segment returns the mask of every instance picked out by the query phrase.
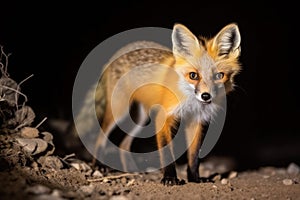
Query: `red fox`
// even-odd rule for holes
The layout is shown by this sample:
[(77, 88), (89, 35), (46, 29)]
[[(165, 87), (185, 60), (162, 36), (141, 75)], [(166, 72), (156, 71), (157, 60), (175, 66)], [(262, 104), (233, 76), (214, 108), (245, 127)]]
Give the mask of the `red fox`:
[[(95, 97), (96, 112), (102, 131), (107, 137), (115, 125), (128, 111), (131, 104), (136, 103), (139, 109), (139, 123), (143, 123), (148, 118), (150, 111), (154, 105), (159, 105), (155, 121), (157, 147), (160, 153), (160, 160), (163, 174), (162, 183), (168, 185), (180, 184), (176, 171), (172, 144), (167, 152), (162, 150), (167, 144), (171, 144), (180, 120), (186, 121), (187, 125), (185, 130), (189, 148), (187, 152), (188, 159), (187, 168), (187, 178), (189, 182), (202, 182), (199, 173), (199, 162), (198, 154), (205, 135), (205, 124), (209, 123), (218, 108), (216, 101), (222, 93), (217, 90), (222, 86), (227, 94), (234, 89), (234, 77), (242, 70), (239, 62), (241, 37), (237, 24), (231, 22), (212, 38), (196, 37), (188, 28), (181, 24), (174, 24), (172, 32), (172, 50), (152, 42), (143, 41), (130, 44), (119, 51), (105, 69), (97, 87)], [(130, 146), (133, 140), (133, 135), (127, 135), (119, 147), (130, 152)], [(105, 146), (106, 137), (99, 136), (96, 142), (96, 151), (101, 147)], [(170, 164), (165, 164), (170, 157), (174, 160)], [(122, 163), (126, 162), (123, 157)]]

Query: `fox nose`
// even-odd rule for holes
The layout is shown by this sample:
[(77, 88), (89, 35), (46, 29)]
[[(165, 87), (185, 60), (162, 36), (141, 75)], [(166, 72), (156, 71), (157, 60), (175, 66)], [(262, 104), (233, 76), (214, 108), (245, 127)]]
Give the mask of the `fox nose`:
[(209, 93), (205, 92), (201, 94), (201, 98), (205, 101), (207, 101), (211, 99), (211, 95)]

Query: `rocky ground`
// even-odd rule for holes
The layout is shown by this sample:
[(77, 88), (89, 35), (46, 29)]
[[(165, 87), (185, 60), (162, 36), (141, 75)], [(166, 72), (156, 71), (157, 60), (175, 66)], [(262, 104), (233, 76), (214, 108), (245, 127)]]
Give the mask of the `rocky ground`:
[[(90, 163), (87, 163), (75, 158), (74, 154), (68, 155), (62, 158), (53, 154), (52, 138), (50, 133), (46, 132), (39, 132), (37, 128), (24, 127), (19, 132), (12, 134), (1, 133), (0, 138), (0, 195), (1, 199), (49, 199), (57, 200), (62, 199), (109, 199), (114, 200), (147, 199), (264, 199), (300, 199), (300, 188), (299, 184), (300, 178), (299, 167), (293, 162), (286, 168), (263, 167), (257, 170), (240, 172), (234, 171), (230, 171), (224, 172), (225, 167), (215, 161), (219, 159), (209, 159), (203, 163), (200, 172), (207, 176), (211, 176), (213, 181), (208, 183), (188, 183), (178, 186), (165, 186), (160, 183), (161, 175), (160, 171), (148, 173), (125, 173), (109, 171), (102, 169), (91, 167)], [(178, 167), (179, 178), (186, 179), (185, 165)]]

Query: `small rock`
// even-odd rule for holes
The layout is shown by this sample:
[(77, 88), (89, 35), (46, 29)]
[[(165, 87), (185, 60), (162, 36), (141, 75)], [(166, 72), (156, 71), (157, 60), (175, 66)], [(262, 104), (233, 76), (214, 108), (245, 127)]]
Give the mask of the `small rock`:
[(69, 164), (77, 170), (80, 170), (80, 166), (79, 163), (71, 163)]
[(135, 179), (130, 179), (132, 180), (129, 180), (127, 184), (126, 185), (126, 186), (130, 186), (134, 184), (135, 183)]
[(288, 167), (287, 168), (287, 173), (290, 174), (294, 174), (295, 175), (299, 173), (300, 172), (300, 168), (297, 164), (293, 163), (290, 163)]
[(18, 109), (15, 113), (15, 117), (14, 119), (17, 123), (19, 128), (26, 127), (31, 125), (35, 118), (35, 114), (31, 107), (27, 106), (23, 106), (22, 108)]
[(228, 179), (224, 178), (222, 179), (221, 180), (221, 184), (224, 185), (228, 184)]
[(39, 195), (49, 193), (51, 192), (51, 189), (43, 185), (37, 185), (30, 187), (25, 190), (25, 192), (30, 194)]
[(26, 152), (32, 154), (35, 149), (37, 144), (33, 141), (31, 141), (31, 139), (16, 138), (17, 142), (21, 145)]
[(31, 165), (32, 168), (36, 171), (40, 170), (39, 169), (38, 163), (37, 162), (33, 162)]
[(41, 135), (43, 135), (43, 140), (47, 141), (48, 142), (52, 142), (53, 138), (53, 135), (51, 133), (47, 132), (42, 132)]
[(33, 152), (33, 155), (35, 155), (45, 151), (47, 149), (48, 145), (49, 144), (45, 141), (41, 139), (31, 139), (34, 140), (36, 142), (37, 146), (36, 150)]
[(122, 195), (118, 196), (113, 196), (108, 200), (127, 200), (129, 199), (125, 196)]
[(93, 185), (85, 185), (80, 187), (80, 191), (87, 196), (92, 194), (95, 188), (95, 186)]
[(91, 175), (92, 171), (91, 167), (84, 162), (80, 161), (78, 162), (74, 162), (70, 163), (71, 166), (78, 170), (82, 172), (89, 172)]
[(102, 178), (103, 176), (103, 175), (99, 170), (95, 170), (92, 174), (93, 177), (96, 178)]
[(116, 184), (116, 180), (112, 180), (111, 182), (111, 186), (115, 186)]
[(93, 170), (91, 169), (92, 170), (85, 171), (84, 174), (86, 176), (92, 176)]
[(105, 183), (107, 183), (111, 181), (107, 178), (103, 178), (102, 182)]
[(56, 189), (54, 189), (51, 194), (52, 196), (57, 197), (61, 197), (61, 193), (62, 193), (60, 190)]
[(58, 170), (63, 168), (63, 164), (59, 158), (55, 156), (46, 156), (44, 160), (43, 159), (43, 163), (40, 163), (45, 167), (51, 168), (57, 170)]
[(127, 179), (124, 177), (121, 178), (121, 183), (125, 185), (127, 183)]
[(293, 180), (289, 179), (284, 179), (283, 182), (284, 185), (292, 185), (293, 184)]
[(26, 152), (31, 154), (34, 155), (38, 154), (46, 150), (48, 146), (48, 143), (45, 141), (41, 139), (37, 138), (30, 139), (24, 138), (16, 138), (16, 139), (18, 142), (23, 148)]
[(217, 189), (217, 186), (216, 185), (212, 185), (213, 188)]
[(146, 172), (150, 173), (158, 171), (157, 170), (157, 169), (153, 167), (148, 167), (147, 169), (146, 167)]
[(39, 132), (38, 129), (30, 127), (26, 127), (22, 128), (20, 132), (20, 136), (23, 138), (27, 138), (30, 139), (35, 138), (39, 136)]
[(213, 181), (217, 181), (221, 180), (221, 175), (219, 174), (213, 177)]
[(231, 171), (228, 177), (230, 179), (236, 178), (238, 174), (236, 171), (232, 171), (232, 173)]

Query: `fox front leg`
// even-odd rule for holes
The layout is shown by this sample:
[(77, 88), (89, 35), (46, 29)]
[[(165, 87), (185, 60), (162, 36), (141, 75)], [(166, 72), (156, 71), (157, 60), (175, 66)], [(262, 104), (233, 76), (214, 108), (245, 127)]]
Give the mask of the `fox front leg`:
[[(177, 120), (173, 117), (171, 116), (166, 118), (166, 120), (162, 128), (158, 132), (156, 136), (158, 149), (159, 150), (161, 166), (162, 166), (163, 177), (161, 181), (162, 184), (171, 186), (172, 185), (178, 185), (182, 183), (177, 177), (176, 169), (175, 164), (175, 160), (173, 150), (172, 138), (173, 132), (177, 131), (179, 124)], [(161, 121), (160, 117), (157, 117), (156, 122), (156, 127), (158, 128), (162, 121)]]
[(203, 141), (205, 134), (207, 130), (207, 126), (199, 123), (191, 123), (187, 126), (186, 131), (188, 150), (188, 161), (187, 174), (187, 178), (189, 182), (198, 182), (196, 183), (203, 182), (207, 182), (207, 179), (200, 178), (199, 171), (200, 160), (199, 155), (199, 151)]

